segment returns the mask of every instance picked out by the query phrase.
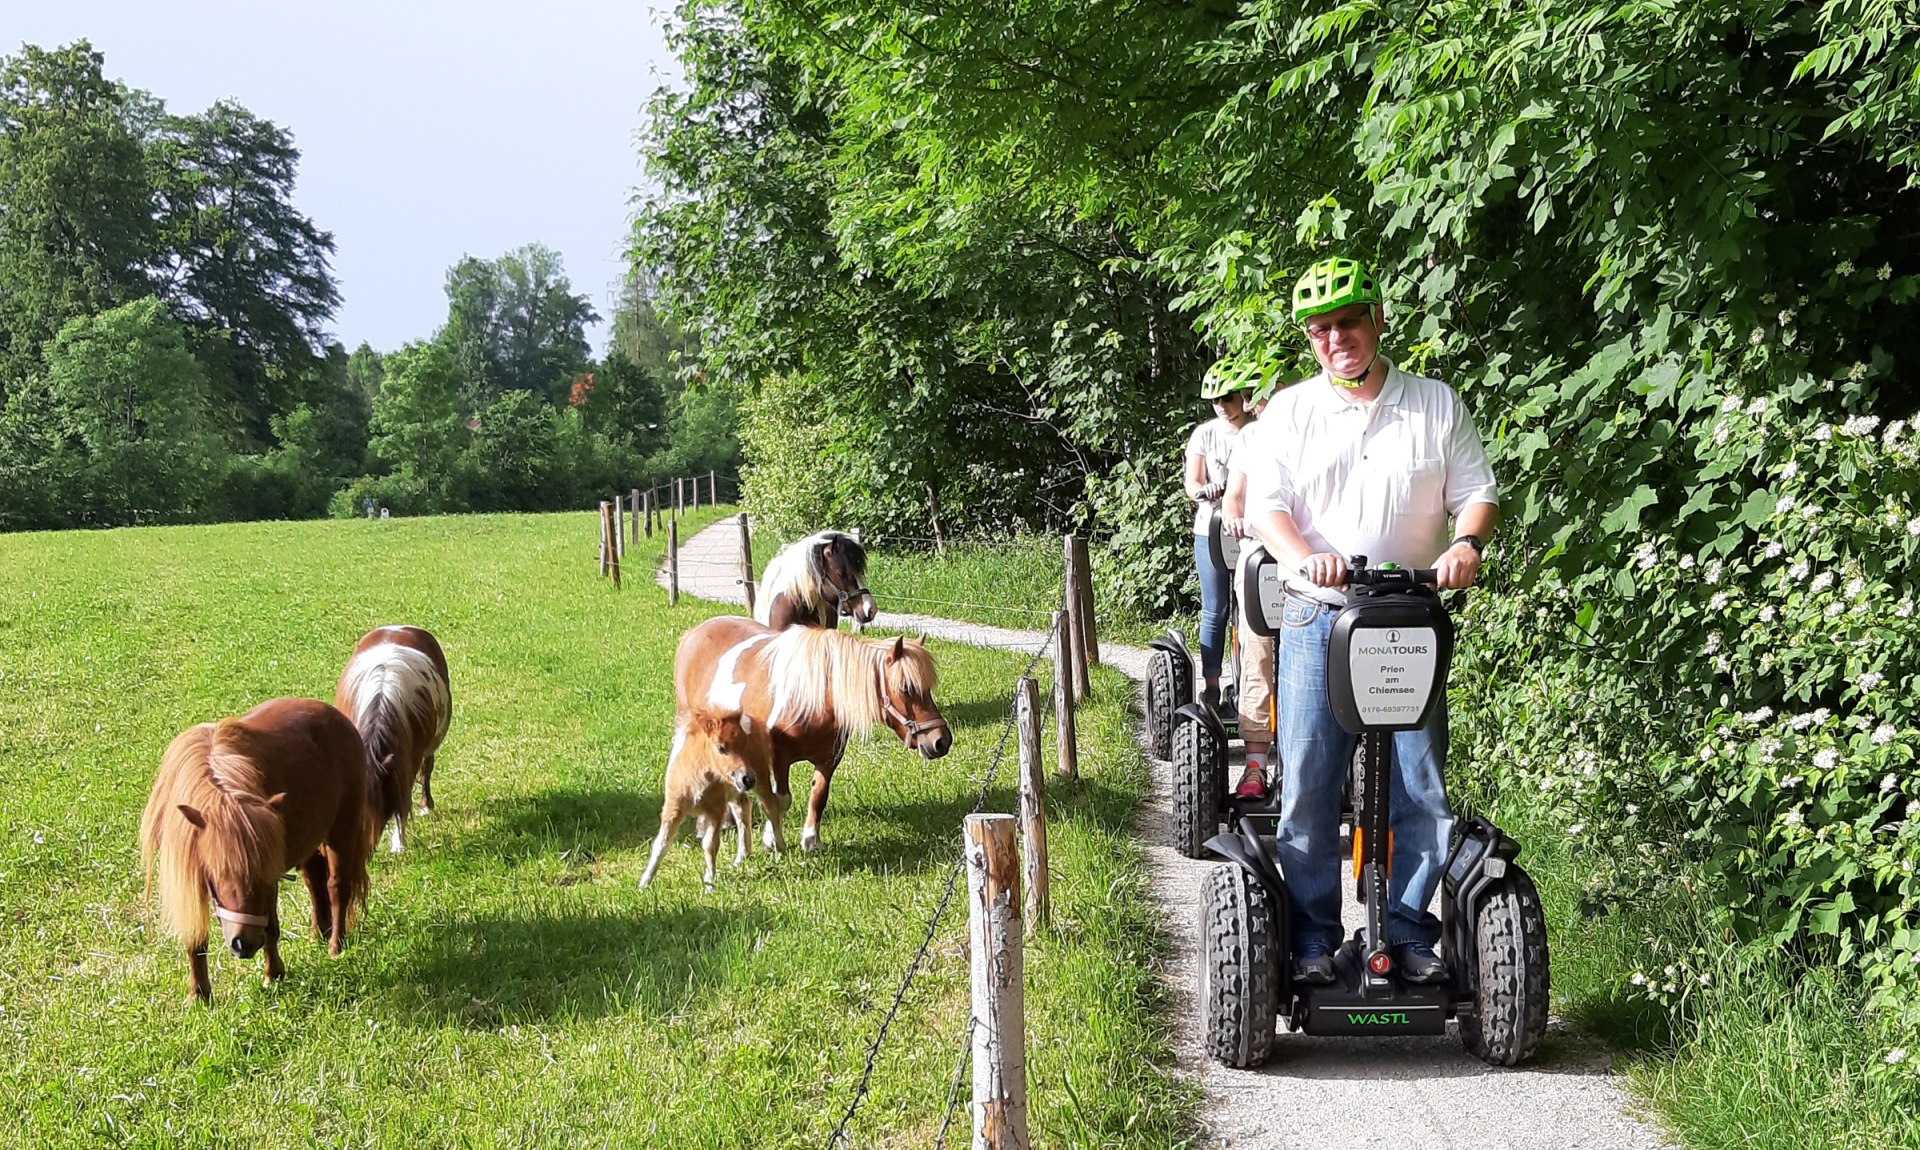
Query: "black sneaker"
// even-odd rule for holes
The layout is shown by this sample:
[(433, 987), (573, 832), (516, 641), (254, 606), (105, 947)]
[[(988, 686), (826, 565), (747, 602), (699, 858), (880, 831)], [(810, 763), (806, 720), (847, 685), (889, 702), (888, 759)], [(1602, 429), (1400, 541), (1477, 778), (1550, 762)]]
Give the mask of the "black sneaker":
[(1445, 981), (1446, 969), (1443, 961), (1429, 944), (1415, 942), (1398, 945), (1392, 949), (1395, 965), (1404, 981), (1416, 984), (1431, 984)]
[(1333, 949), (1322, 943), (1308, 943), (1303, 945), (1294, 962), (1294, 977), (1296, 981), (1311, 985), (1331, 985), (1335, 980)]

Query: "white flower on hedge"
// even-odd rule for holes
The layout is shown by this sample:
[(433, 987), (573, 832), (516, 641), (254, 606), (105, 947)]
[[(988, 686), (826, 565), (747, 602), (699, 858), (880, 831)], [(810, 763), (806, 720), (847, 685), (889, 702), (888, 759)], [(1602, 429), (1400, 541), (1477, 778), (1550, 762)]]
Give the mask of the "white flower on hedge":
[(1708, 637), (1702, 649), (1702, 654), (1711, 655), (1719, 651), (1722, 640), (1721, 633), (1713, 632)]
[(1920, 800), (1910, 801), (1906, 809), (1906, 817), (1910, 820), (1920, 816)]
[(1729, 594), (1725, 591), (1719, 591), (1714, 594), (1710, 600), (1709, 605), (1709, 610), (1718, 612), (1725, 609), (1729, 601)]
[(1680, 570), (1691, 570), (1696, 564), (1695, 557), (1691, 554), (1686, 554), (1681, 556), (1678, 566)]
[(1731, 670), (1731, 659), (1729, 655), (1721, 654), (1714, 657), (1714, 665), (1717, 672), (1724, 673), (1729, 673)]
[(1761, 622), (1772, 622), (1776, 615), (1776, 609), (1770, 604), (1762, 607), (1758, 615)]
[(1654, 567), (1658, 561), (1657, 551), (1652, 543), (1648, 542), (1643, 544), (1635, 556), (1638, 568), (1643, 571)]
[(1624, 808), (1627, 815), (1634, 815), (1638, 813), (1640, 809), (1639, 805), (1634, 803), (1627, 803)]
[(1920, 515), (1909, 520), (1906, 525), (1907, 533), (1912, 536), (1920, 536)]
[(1813, 764), (1815, 768), (1823, 771), (1832, 770), (1838, 761), (1837, 751), (1832, 748), (1825, 748), (1815, 753), (1813, 757)]
[(1799, 826), (1803, 824), (1804, 820), (1804, 815), (1798, 808), (1790, 811), (1783, 817), (1782, 822), (1787, 826)]
[[(1897, 735), (1897, 729), (1891, 724), (1883, 723), (1874, 730), (1870, 738), (1873, 745), (1885, 745), (1891, 742)], [(1883, 786), (1882, 790), (1889, 789)]]
[(1796, 774), (1791, 774), (1782, 778), (1778, 784), (1781, 790), (1792, 790), (1798, 787), (1804, 780), (1804, 776)]
[(1883, 777), (1879, 787), (1879, 791), (1884, 794), (1893, 790), (1897, 785), (1897, 778), (1895, 774), (1890, 772)]
[(1804, 713), (1794, 716), (1789, 722), (1790, 728), (1794, 731), (1804, 731), (1817, 721), (1813, 713)]
[(1886, 1054), (1883, 1060), (1884, 1063), (1890, 1065), (1896, 1065), (1904, 1061), (1907, 1056), (1907, 1050), (1903, 1047), (1897, 1047)]
[(1849, 418), (1841, 428), (1841, 433), (1848, 436), (1859, 437), (1869, 435), (1878, 427), (1880, 420), (1878, 416), (1868, 415), (1860, 415)]
[(1700, 747), (1699, 758), (1702, 763), (1711, 761), (1713, 754), (1712, 748), (1708, 746)]
[(1816, 428), (1812, 434), (1812, 438), (1818, 442), (1826, 442), (1831, 439), (1833, 432), (1832, 424), (1823, 424)]
[(1756, 746), (1763, 763), (1772, 763), (1782, 745), (1781, 740), (1773, 738), (1765, 738)]
[[(1629, 979), (1630, 984), (1637, 987), (1646, 985), (1647, 979), (1644, 973), (1636, 971)], [(1920, 955), (1915, 956), (1920, 958)]]
[(1823, 614), (1827, 618), (1834, 618), (1838, 616), (1845, 610), (1845, 604), (1836, 602), (1828, 605)]
[[(1779, 473), (1780, 477), (1784, 480), (1790, 480), (1797, 476), (1799, 470), (1797, 460), (1789, 460), (1782, 467)], [(1777, 513), (1780, 509), (1776, 508)]]
[(1771, 706), (1763, 706), (1755, 710), (1744, 714), (1742, 718), (1747, 724), (1756, 725), (1762, 723), (1772, 718), (1775, 713)]
[(1723, 400), (1718, 410), (1723, 414), (1731, 413), (1741, 409), (1741, 401), (1737, 395), (1729, 394)]
[(1907, 425), (1906, 420), (1896, 420), (1887, 427), (1883, 438), (1885, 443), (1889, 446), (1902, 435)]
[(1810, 591), (1817, 593), (1823, 591), (1833, 583), (1833, 576), (1831, 572), (1823, 571), (1814, 577), (1810, 585)]
[(1730, 439), (1732, 429), (1728, 421), (1722, 420), (1716, 423), (1713, 432), (1713, 439), (1716, 446), (1724, 446)]
[(1859, 688), (1864, 691), (1869, 691), (1875, 688), (1883, 681), (1884, 677), (1880, 672), (1872, 671), (1866, 671), (1859, 676), (1858, 683)]
[(1780, 543), (1776, 541), (1768, 544), (1764, 552), (1764, 558), (1769, 560), (1777, 558), (1784, 553), (1784, 546)]
[(1891, 268), (1890, 263), (1885, 263), (1877, 270), (1876, 275), (1878, 280), (1885, 281), (1891, 279)]
[(1855, 271), (1855, 265), (1849, 260), (1842, 260), (1835, 268), (1835, 275), (1844, 277), (1853, 275)]
[(1784, 309), (1777, 314), (1777, 319), (1780, 326), (1786, 326), (1792, 323), (1795, 317), (1795, 312), (1791, 309)]
[(1832, 713), (1830, 708), (1822, 707), (1817, 709), (1810, 715), (1814, 724), (1823, 724), (1831, 718)]
[(1765, 340), (1765, 332), (1763, 328), (1757, 326), (1750, 332), (1750, 343), (1753, 345), (1759, 345)]
[(1775, 516), (1784, 516), (1789, 514), (1797, 504), (1792, 496), (1782, 496), (1776, 502), (1774, 510)]
[(1767, 409), (1767, 400), (1763, 397), (1758, 397), (1751, 401), (1744, 410), (1747, 415), (1757, 417), (1763, 415)]
[(1715, 559), (1706, 565), (1703, 573), (1705, 581), (1709, 584), (1718, 584), (1722, 578), (1723, 564), (1721, 560)]
[(1870, 370), (1869, 365), (1862, 361), (1858, 361), (1849, 369), (1847, 378), (1851, 382), (1859, 382), (1865, 380)]

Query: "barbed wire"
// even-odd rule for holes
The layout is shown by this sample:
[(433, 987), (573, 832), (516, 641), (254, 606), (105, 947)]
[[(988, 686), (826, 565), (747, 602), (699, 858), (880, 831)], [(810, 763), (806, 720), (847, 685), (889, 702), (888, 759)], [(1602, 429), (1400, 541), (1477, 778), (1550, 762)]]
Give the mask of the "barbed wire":
[[(839, 1145), (861, 1104), (867, 1096), (880, 1050), (904, 1002), (907, 993), (930, 951), (939, 926), (951, 903), (965, 860), (963, 853), (955, 858), (942, 895), (927, 925), (923, 939), (907, 967), (905, 975), (867, 1051), (864, 1070), (846, 1111), (826, 1145), (826, 1150), (830, 1150)], [(982, 780), (971, 815), (983, 811), (1015, 724), (1015, 716), (1011, 705), (1000, 737)], [(1050, 626), (1044, 639), (1019, 678), (1028, 677), (1046, 654), (1057, 635), (1057, 626)]]
[(961, 1084), (970, 1062), (973, 1035), (979, 1020), (970, 1013), (966, 1029), (962, 1036), (960, 1057), (957, 1062), (942, 1121), (934, 1145), (934, 1150), (943, 1150), (946, 1136), (954, 1114)]

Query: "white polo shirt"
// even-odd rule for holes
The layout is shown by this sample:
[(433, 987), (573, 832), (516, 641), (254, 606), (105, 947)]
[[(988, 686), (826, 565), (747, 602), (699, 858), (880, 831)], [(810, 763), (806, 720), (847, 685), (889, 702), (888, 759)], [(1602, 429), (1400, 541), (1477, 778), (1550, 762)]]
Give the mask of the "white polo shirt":
[[(1247, 474), (1248, 518), (1276, 509), (1288, 512), (1311, 551), (1365, 556), (1372, 566), (1389, 561), (1408, 567), (1430, 567), (1450, 544), (1449, 521), (1474, 503), (1498, 503), (1495, 479), (1469, 412), (1453, 390), (1440, 381), (1402, 371), (1391, 363), (1381, 393), (1370, 403), (1353, 402), (1322, 373), (1278, 392), (1257, 421), (1245, 428), (1231, 467)], [(1291, 589), (1335, 605), (1345, 601), (1341, 590), (1317, 587), (1292, 570), (1282, 570)]]

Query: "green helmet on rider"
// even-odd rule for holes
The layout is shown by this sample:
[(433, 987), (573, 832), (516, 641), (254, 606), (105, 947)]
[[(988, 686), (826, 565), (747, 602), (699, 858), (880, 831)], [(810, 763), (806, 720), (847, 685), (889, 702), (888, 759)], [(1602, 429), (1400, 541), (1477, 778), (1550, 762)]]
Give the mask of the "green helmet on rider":
[(1258, 385), (1258, 381), (1248, 369), (1248, 365), (1231, 358), (1217, 361), (1209, 367), (1203, 377), (1201, 393), (1203, 399), (1217, 400), (1239, 391), (1251, 391)]

